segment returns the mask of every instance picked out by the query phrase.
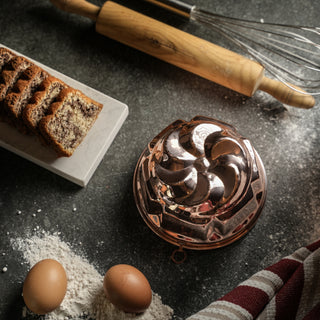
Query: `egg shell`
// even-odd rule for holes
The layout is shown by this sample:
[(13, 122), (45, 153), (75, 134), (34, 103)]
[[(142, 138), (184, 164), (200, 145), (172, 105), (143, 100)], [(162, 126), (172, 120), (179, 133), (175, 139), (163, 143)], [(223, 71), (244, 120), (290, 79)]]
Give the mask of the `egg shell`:
[(41, 315), (51, 312), (59, 306), (63, 300), (67, 289), (67, 276), (64, 268), (58, 261), (51, 259), (46, 259), (39, 262), (33, 266), (27, 275), (23, 287), (23, 296), (26, 306), (34, 313)]
[(124, 264), (120, 264), (112, 267), (106, 272), (103, 285), (106, 296), (114, 305), (125, 312), (136, 313), (140, 313), (146, 310), (152, 302), (152, 293), (150, 285), (146, 277), (139, 270), (132, 266)]

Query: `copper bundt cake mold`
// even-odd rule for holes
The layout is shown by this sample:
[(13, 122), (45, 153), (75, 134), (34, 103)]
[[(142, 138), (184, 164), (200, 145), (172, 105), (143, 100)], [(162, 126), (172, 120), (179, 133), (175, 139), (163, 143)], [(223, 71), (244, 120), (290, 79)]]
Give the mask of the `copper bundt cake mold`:
[(138, 161), (134, 176), (133, 186), (135, 199), (139, 212), (149, 227), (159, 236), (165, 240), (180, 247), (199, 250), (217, 248), (230, 244), (245, 235), (255, 224), (264, 206), (266, 195), (266, 176), (263, 164), (258, 154), (248, 139), (241, 136), (233, 126), (208, 117), (197, 116), (190, 121), (177, 120), (166, 128), (153, 139), (142, 153)]

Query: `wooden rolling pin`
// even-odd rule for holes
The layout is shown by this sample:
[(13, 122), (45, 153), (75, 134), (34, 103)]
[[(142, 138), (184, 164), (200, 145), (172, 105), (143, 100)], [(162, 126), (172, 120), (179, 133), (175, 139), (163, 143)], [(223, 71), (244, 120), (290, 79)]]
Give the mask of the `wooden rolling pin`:
[(245, 95), (250, 97), (258, 90), (265, 91), (283, 103), (289, 105), (302, 108), (310, 108), (314, 106), (315, 102), (314, 98), (306, 93), (300, 93), (291, 89), (281, 82), (264, 76), (264, 68), (258, 63), (233, 52), (151, 18), (108, 0), (101, 8), (84, 0), (49, 0), (59, 9), (84, 16), (96, 21), (96, 31), (108, 37), (172, 64)]

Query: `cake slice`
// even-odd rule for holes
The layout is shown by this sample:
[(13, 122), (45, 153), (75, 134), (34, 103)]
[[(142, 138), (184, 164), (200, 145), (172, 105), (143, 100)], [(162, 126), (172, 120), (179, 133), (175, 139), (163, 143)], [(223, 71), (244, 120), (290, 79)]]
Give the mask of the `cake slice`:
[[(13, 52), (5, 48), (1, 47), (0, 50), (0, 80), (1, 78), (1, 73), (3, 68), (12, 58), (16, 56)], [(5, 113), (2, 106), (2, 102), (0, 100), (0, 121), (5, 120)]]
[(9, 62), (12, 58), (16, 56), (13, 52), (8, 49), (1, 47), (0, 50), (0, 72), (5, 64)]
[(47, 116), (42, 118), (39, 124), (39, 129), (44, 137), (53, 147), (59, 156), (71, 156), (77, 147), (83, 140), (94, 123), (103, 106), (99, 103), (89, 98), (79, 91), (71, 88), (68, 88), (61, 91), (56, 101), (51, 105)]
[(0, 102), (3, 101), (9, 91), (14, 85), (20, 76), (22, 72), (28, 68), (29, 66), (33, 65), (29, 60), (23, 57), (19, 56), (15, 56), (7, 63), (4, 66), (1, 73), (0, 78)]
[(46, 115), (50, 105), (54, 102), (56, 98), (62, 90), (68, 87), (63, 81), (52, 76), (49, 76), (42, 82), (38, 89), (35, 93), (30, 100), (28, 104), (24, 109), (22, 115), (23, 120), (26, 125), (31, 131), (35, 133), (39, 133), (38, 128), (39, 123), (42, 118)]
[(4, 64), (1, 71), (0, 78), (0, 120), (9, 121), (9, 120), (3, 105), (3, 101), (10, 90), (14, 85), (22, 72), (32, 64), (29, 60), (19, 56), (13, 56), (10, 58), (11, 55), (9, 51), (4, 48), (1, 48), (3, 54), (4, 58), (2, 60)]
[(39, 86), (48, 75), (48, 73), (41, 68), (35, 65), (32, 65), (23, 72), (20, 77), (11, 90), (7, 95), (4, 100), (4, 108), (7, 112), (8, 116), (11, 118), (18, 128), (23, 129), (22, 113), (24, 108), (28, 104), (30, 99), (34, 94)]

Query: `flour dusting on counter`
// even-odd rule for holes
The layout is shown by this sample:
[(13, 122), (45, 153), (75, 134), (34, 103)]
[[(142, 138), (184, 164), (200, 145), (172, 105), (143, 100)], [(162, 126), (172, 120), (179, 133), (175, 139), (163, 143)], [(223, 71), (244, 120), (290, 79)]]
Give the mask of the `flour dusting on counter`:
[[(159, 296), (153, 292), (152, 301), (151, 305), (144, 313), (136, 315), (123, 312), (112, 305), (105, 296), (103, 289), (103, 276), (84, 258), (74, 253), (68, 244), (62, 241), (57, 234), (42, 233), (40, 236), (36, 235), (26, 239), (19, 238), (11, 240), (13, 248), (22, 252), (25, 260), (31, 267), (41, 260), (48, 258), (54, 259), (60, 262), (66, 270), (68, 281), (67, 293), (60, 307), (46, 315), (44, 319), (49, 320), (84, 319), (107, 320), (107, 319), (122, 320), (128, 319), (149, 320), (164, 320), (171, 319), (173, 312), (171, 308), (163, 304)], [(25, 309), (23, 313), (24, 317), (28, 316), (29, 311)]]

